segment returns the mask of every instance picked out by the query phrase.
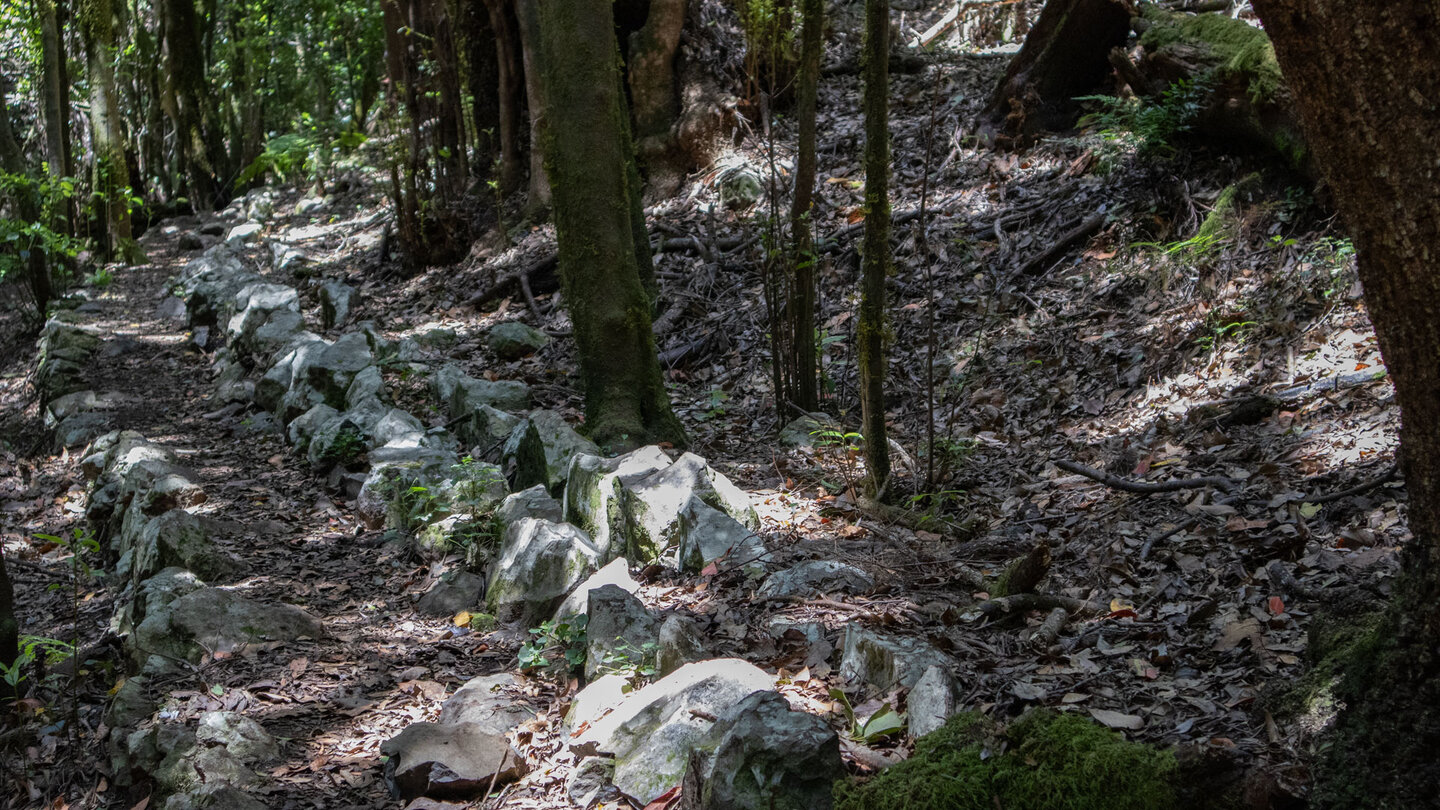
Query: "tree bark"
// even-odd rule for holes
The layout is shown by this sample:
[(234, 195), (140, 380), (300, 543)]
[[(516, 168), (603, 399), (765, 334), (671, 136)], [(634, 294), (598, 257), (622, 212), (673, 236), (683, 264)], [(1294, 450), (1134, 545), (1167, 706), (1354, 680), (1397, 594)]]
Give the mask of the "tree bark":
[(523, 169), (521, 161), (520, 130), (521, 126), (522, 60), (519, 33), (516, 28), (511, 0), (484, 0), (495, 37), (498, 69), (496, 93), (498, 97), (499, 125), (498, 135), (499, 165), (496, 179), (502, 193), (507, 195), (519, 189)]
[(890, 212), (888, 192), (889, 158), (888, 106), (889, 0), (866, 0), (864, 41), (862, 52), (864, 89), (862, 102), (866, 137), (865, 156), (866, 181), (865, 186), (866, 213), (862, 263), (861, 300), (857, 333), (859, 348), (859, 382), (864, 442), (869, 476), (866, 488), (873, 497), (883, 500), (889, 482), (890, 466), (884, 397), (886, 313), (885, 282), (890, 263)]
[(662, 199), (673, 195), (683, 182), (687, 168), (686, 160), (676, 142), (674, 128), (679, 110), (675, 60), (686, 15), (686, 0), (651, 0), (645, 25), (630, 35), (628, 53), (628, 78), (638, 152), (648, 178), (652, 198)]
[(1412, 540), (1405, 546), (1403, 570), (1383, 633), (1394, 634), (1388, 645), (1370, 651), (1349, 671), (1340, 696), (1346, 702), (1335, 727), (1337, 737), (1318, 774), (1321, 780), (1313, 806), (1393, 808), (1431, 806), (1440, 792), (1440, 765), (1433, 754), (1440, 745), (1440, 363), (1440, 194), (1440, 101), (1440, 3), (1424, 0), (1371, 5), (1342, 0), (1253, 0), (1271, 38), (1317, 161), (1353, 234), (1365, 299), (1402, 414), (1401, 443)]
[(227, 174), (227, 159), (215, 108), (206, 79), (206, 64), (193, 0), (162, 0), (159, 10), (164, 20), (164, 58), (168, 81), (173, 82), (173, 120), (188, 179), (191, 202), (198, 211), (211, 211), (224, 204), (226, 195), (219, 178)]
[(55, 0), (36, 0), (41, 30), (42, 66), (42, 110), (44, 123), (47, 165), (53, 178), (71, 176), (71, 161), (68, 135), (69, 103), (69, 90), (64, 71), (65, 54), (62, 47)]
[(816, 294), (812, 209), (816, 176), (817, 108), (818, 82), (823, 43), (824, 0), (803, 0), (802, 9), (801, 51), (796, 93), (796, 114), (798, 127), (795, 185), (790, 216), (793, 245), (791, 283), (789, 298), (793, 360), (792, 380), (794, 404), (806, 412), (818, 410), (818, 364), (814, 333)]
[[(10, 117), (5, 80), (0, 77), (0, 167), (8, 174), (22, 178), (29, 176), (20, 144), (14, 135)], [(51, 282), (45, 253), (31, 245), (29, 251), (26, 275), (40, 318), (44, 320), (48, 303), (52, 296)], [(14, 189), (15, 206), (22, 222), (37, 223), (42, 221), (40, 206), (33, 189), (28, 185), (19, 185)]]
[[(14, 608), (13, 586), (6, 566), (3, 549), (0, 549), (0, 665), (8, 669), (14, 665), (19, 655), (19, 627)], [(21, 696), (18, 686), (13, 690), (4, 682), (0, 680), (0, 700), (17, 699)]]
[(128, 197), (130, 192), (124, 134), (112, 66), (116, 44), (111, 0), (83, 0), (80, 16), (83, 24), (90, 83), (90, 114), (92, 130), (93, 188), (97, 196), (98, 217), (105, 222), (103, 245), (105, 257), (133, 264), (143, 261), (143, 255), (133, 237)]
[(540, 74), (541, 62), (539, 54), (539, 20), (536, 0), (517, 0), (516, 14), (520, 32), (529, 122), (529, 147), (530, 159), (526, 211), (531, 220), (541, 218), (550, 208), (552, 201), (551, 189), (544, 164), (544, 152), (545, 104)]
[(1072, 125), (1079, 109), (1073, 99), (1093, 90), (1110, 75), (1109, 49), (1124, 44), (1128, 38), (1132, 11), (1127, 0), (1048, 0), (1019, 52), (1010, 63), (980, 117), (992, 138), (997, 132), (1023, 143), (1042, 130), (1064, 128)]
[(622, 87), (610, 0), (538, 0), (544, 91), (550, 115), (545, 146), (553, 187), (560, 269), (577, 343), (586, 404), (586, 426), (595, 442), (616, 449), (660, 441), (684, 444), (683, 428), (670, 409), (651, 332), (650, 303), (641, 284), (641, 254), (649, 258), (648, 241), (636, 234), (633, 217), (639, 194)]

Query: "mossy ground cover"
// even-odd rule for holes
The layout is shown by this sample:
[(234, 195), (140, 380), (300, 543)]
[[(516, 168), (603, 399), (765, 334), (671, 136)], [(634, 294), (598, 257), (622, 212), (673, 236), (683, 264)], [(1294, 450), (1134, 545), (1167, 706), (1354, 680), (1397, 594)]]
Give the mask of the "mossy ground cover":
[(1172, 754), (1125, 738), (1080, 716), (1036, 710), (999, 732), (985, 717), (971, 712), (955, 716), (941, 729), (918, 740), (914, 756), (863, 782), (847, 781), (836, 784), (836, 810), (900, 810), (923, 807), (932, 810), (994, 810), (998, 808), (1048, 808), (1052, 810), (1143, 810), (1174, 807), (1174, 797), (1170, 782), (1177, 765)]

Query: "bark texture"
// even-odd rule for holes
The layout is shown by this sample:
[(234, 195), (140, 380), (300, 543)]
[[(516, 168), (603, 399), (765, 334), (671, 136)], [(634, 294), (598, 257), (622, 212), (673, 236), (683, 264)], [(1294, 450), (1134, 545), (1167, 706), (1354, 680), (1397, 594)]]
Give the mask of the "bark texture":
[(650, 301), (642, 285), (641, 262), (648, 264), (649, 252), (642, 219), (638, 230), (634, 215), (639, 209), (639, 189), (622, 88), (610, 0), (539, 0), (544, 93), (550, 109), (545, 152), (553, 189), (560, 269), (577, 343), (586, 403), (586, 426), (595, 442), (617, 449), (660, 441), (684, 444), (683, 429), (672, 412), (663, 383), (651, 330)]
[(789, 303), (793, 360), (792, 384), (794, 404), (805, 411), (818, 410), (818, 366), (814, 326), (816, 300), (815, 261), (811, 213), (816, 175), (816, 117), (818, 82), (823, 43), (824, 0), (804, 0), (802, 6), (801, 51), (796, 93), (797, 145), (794, 192), (790, 217), (793, 242), (791, 284)]
[(128, 199), (129, 185), (124, 133), (113, 68), (116, 45), (115, 26), (111, 0), (85, 0), (81, 8), (89, 73), (93, 163), (92, 172), (98, 217), (106, 224), (102, 242), (106, 258), (137, 264), (143, 257), (133, 235)]
[[(7, 174), (23, 177), (28, 174), (20, 144), (15, 137), (9, 115), (9, 107), (4, 80), (0, 78), (0, 166)], [(49, 270), (44, 252), (31, 248), (27, 262), (27, 278), (40, 318), (44, 319), (47, 306), (52, 294)], [(32, 189), (22, 186), (14, 191), (16, 210), (23, 222), (37, 222), (41, 220), (40, 206)]]
[(219, 176), (228, 174), (228, 166), (214, 102), (206, 79), (207, 69), (193, 0), (164, 0), (159, 6), (163, 19), (166, 78), (172, 85), (173, 106), (170, 112), (186, 167), (191, 201), (198, 211), (212, 211), (226, 201)]
[(679, 112), (679, 96), (676, 85), (675, 61), (686, 16), (687, 0), (651, 0), (645, 24), (628, 38), (628, 78), (638, 152), (649, 178), (653, 198), (670, 197), (678, 190), (689, 167), (687, 159), (676, 143), (674, 128)]
[(1299, 109), (1311, 148), (1354, 238), (1366, 301), (1402, 413), (1402, 463), (1408, 494), (1408, 525), (1415, 538), (1406, 546), (1404, 568), (1388, 618), (1373, 648), (1347, 671), (1341, 697), (1347, 701), (1334, 729), (1337, 736), (1316, 774), (1321, 783), (1312, 806), (1390, 808), (1432, 806), (1440, 790), (1440, 764), (1433, 753), (1440, 748), (1440, 361), (1440, 125), (1440, 2), (1416, 0), (1375, 5), (1342, 0), (1255, 0)]
[(868, 489), (874, 497), (882, 500), (889, 483), (890, 467), (884, 397), (886, 314), (885, 280), (890, 266), (890, 230), (891, 216), (888, 193), (889, 157), (888, 106), (889, 0), (866, 0), (863, 54), (863, 108), (866, 137), (865, 156), (866, 181), (865, 186), (866, 214), (862, 261), (861, 301), (858, 326), (860, 395), (866, 460), (869, 470)]
[(1132, 11), (1128, 0), (1049, 0), (1018, 54), (1012, 60), (981, 116), (992, 136), (996, 134), (1023, 142), (1039, 131), (1067, 127), (1073, 124), (1079, 109), (1073, 99), (1093, 90), (1110, 75), (1109, 50), (1127, 42)]
[[(7, 668), (13, 666), (18, 657), (19, 625), (14, 609), (13, 588), (6, 565), (3, 550), (0, 550), (0, 666)], [(18, 690), (11, 690), (7, 684), (0, 680), (0, 700), (19, 698)]]
[(531, 219), (542, 218), (550, 208), (552, 199), (548, 177), (545, 170), (542, 144), (544, 139), (545, 105), (540, 77), (539, 34), (539, 20), (536, 0), (517, 0), (516, 13), (522, 43), (526, 98), (529, 121), (529, 171), (526, 212)]

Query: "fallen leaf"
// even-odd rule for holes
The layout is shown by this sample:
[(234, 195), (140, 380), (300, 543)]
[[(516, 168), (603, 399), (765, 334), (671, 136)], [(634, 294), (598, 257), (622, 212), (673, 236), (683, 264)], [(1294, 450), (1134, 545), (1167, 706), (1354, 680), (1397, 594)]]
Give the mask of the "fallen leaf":
[(1272, 615), (1280, 615), (1285, 613), (1285, 605), (1283, 599), (1278, 596), (1271, 596), (1268, 600), (1268, 609)]
[(1091, 716), (1097, 721), (1111, 728), (1134, 730), (1141, 730), (1144, 725), (1143, 719), (1136, 715), (1131, 715), (1109, 710), (1092, 708), (1088, 710)]

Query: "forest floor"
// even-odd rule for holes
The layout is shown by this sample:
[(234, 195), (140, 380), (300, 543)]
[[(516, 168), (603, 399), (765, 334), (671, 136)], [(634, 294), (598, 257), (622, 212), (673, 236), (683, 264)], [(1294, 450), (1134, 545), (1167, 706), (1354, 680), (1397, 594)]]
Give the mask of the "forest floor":
[[(1018, 154), (988, 152), (965, 137), (1005, 57), (951, 54), (893, 80), (895, 255), (891, 292), (890, 422), (897, 461), (896, 511), (868, 512), (853, 494), (862, 469), (850, 440), (808, 449), (782, 448), (769, 368), (761, 248), (767, 206), (731, 211), (717, 203), (722, 174), (745, 169), (765, 178), (772, 149), (758, 134), (651, 212), (663, 311), (675, 310), (659, 340), (674, 401), (697, 452), (751, 493), (777, 560), (842, 559), (875, 574), (879, 587), (864, 597), (784, 605), (759, 603), (743, 579), (644, 571), (643, 600), (699, 620), (715, 656), (740, 655), (779, 675), (793, 703), (845, 724), (828, 694), (839, 673), (770, 637), (764, 625), (776, 613), (822, 619), (833, 633), (857, 620), (924, 637), (953, 657), (964, 706), (1006, 719), (1034, 705), (1085, 713), (1142, 741), (1207, 749), (1239, 763), (1270, 806), (1304, 796), (1320, 718), (1282, 713), (1279, 690), (1305, 672), (1306, 626), (1319, 609), (1341, 598), (1384, 596), (1404, 539), (1403, 488), (1384, 477), (1394, 457), (1398, 419), (1347, 248), (1331, 221), (1283, 175), (1194, 145), (1146, 159), (1119, 138), (1072, 132)], [(255, 572), (236, 587), (300, 605), (324, 620), (327, 638), (212, 659), (161, 688), (175, 719), (222, 707), (250, 715), (286, 742), (267, 790), (270, 807), (393, 807), (381, 777), (379, 745), (410, 722), (434, 718), (444, 697), (473, 675), (515, 669), (515, 634), (487, 637), (413, 612), (414, 599), (457, 559), (421, 560), (361, 527), (352, 508), (254, 413), (215, 400), (207, 355), (156, 308), (188, 258), (176, 245), (187, 224), (170, 222), (145, 235), (148, 265), (116, 269), (109, 285), (83, 287), (84, 306), (111, 337), (87, 372), (88, 387), (127, 396), (113, 423), (178, 450), (209, 496), (200, 509), (231, 528), (220, 540)], [(85, 488), (77, 451), (54, 453), (29, 384), (35, 359), (13, 310), (0, 327), (0, 526), (25, 634), (77, 641), (95, 663), (36, 676), (42, 699), (3, 738), (0, 807), (135, 806), (108, 770), (101, 710), (120, 673), (102, 647), (115, 592), (62, 542), (83, 524)], [(420, 359), (531, 385), (539, 405), (581, 422), (574, 349), (553, 282), (537, 270), (530, 300), (496, 282), (554, 252), (549, 225), (491, 232), (462, 264), (404, 278), (376, 261), (385, 212), (377, 190), (352, 193), (315, 216), (277, 216), (264, 233), (307, 254), (302, 277), (276, 273), (314, 309), (320, 282), (338, 278), (361, 289), (356, 321), (373, 317), (392, 338), (448, 327), (457, 339)], [(856, 430), (854, 333), (863, 181), (858, 78), (840, 73), (823, 89), (817, 230), (827, 246), (820, 272), (825, 409)], [(1103, 604), (1100, 615), (1072, 618), (1048, 645), (1027, 640), (1045, 611), (985, 616), (963, 570), (995, 574), (1044, 543), (1052, 563), (1039, 591)], [(565, 807), (556, 723), (576, 683), (537, 676), (518, 680), (542, 716), (523, 747), (533, 772), (482, 807)], [(482, 345), (488, 326), (517, 317), (559, 336), (536, 356), (504, 364)], [(1226, 187), (1254, 173), (1213, 243), (1191, 240)], [(420, 378), (395, 369), (389, 381), (405, 408), (443, 423)], [(847, 743), (847, 762), (860, 774), (906, 752), (900, 738), (873, 747)], [(1034, 262), (1093, 215), (1104, 215), (1068, 251)], [(1140, 481), (1197, 483), (1165, 493), (1125, 491)], [(855, 705), (903, 704), (903, 694), (853, 694)], [(793, 140), (780, 124), (773, 152), (783, 162)], [(484, 311), (465, 302), (494, 287)], [(1109, 479), (1056, 466), (1076, 461)]]

